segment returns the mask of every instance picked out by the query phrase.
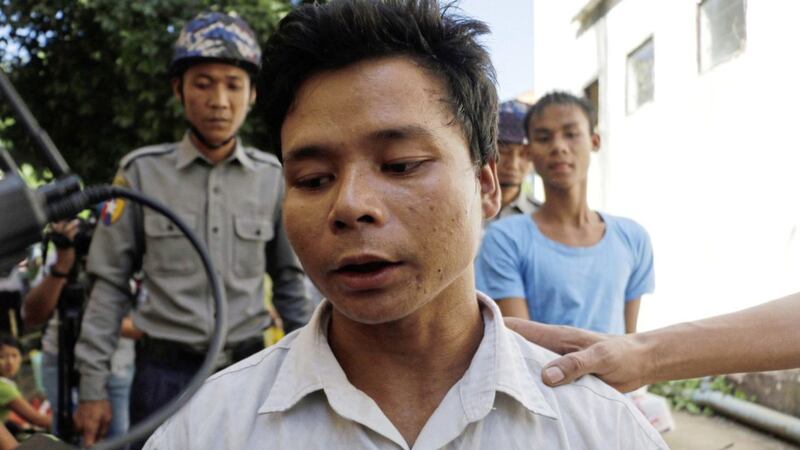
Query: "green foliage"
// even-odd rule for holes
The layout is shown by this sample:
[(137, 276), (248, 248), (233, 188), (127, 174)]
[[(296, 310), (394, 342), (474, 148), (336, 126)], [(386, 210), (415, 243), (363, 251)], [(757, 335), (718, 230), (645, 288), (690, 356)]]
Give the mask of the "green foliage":
[[(5, 25), (10, 26), (8, 34), (0, 33), (0, 53), (3, 67), (40, 124), (49, 134), (73, 170), (88, 183), (109, 182), (122, 155), (139, 146), (177, 140), (185, 129), (180, 104), (173, 99), (166, 71), (173, 45), (183, 24), (200, 11), (211, 10), (237, 13), (249, 22), (263, 44), (274, 29), (277, 23), (291, 8), (289, 0), (149, 0), (145, 2), (122, 2), (115, 0), (50, 0), (35, 2), (27, 0), (5, 0), (0, 3), (0, 29)], [(9, 146), (17, 162), (38, 160), (32, 156), (39, 153), (21, 126), (0, 127), (0, 145)], [(267, 138), (257, 125), (258, 118), (255, 110), (241, 134), (248, 143), (265, 149)], [(0, 125), (13, 116), (9, 105), (0, 100)]]
[(693, 414), (700, 414), (709, 415), (713, 414), (713, 410), (709, 407), (699, 405), (692, 400), (691, 396), (694, 391), (700, 389), (707, 389), (725, 394), (733, 396), (739, 399), (753, 401), (745, 393), (735, 387), (732, 383), (722, 376), (671, 381), (654, 384), (649, 386), (648, 391), (654, 394), (666, 397), (669, 401), (673, 409), (678, 411), (685, 410)]

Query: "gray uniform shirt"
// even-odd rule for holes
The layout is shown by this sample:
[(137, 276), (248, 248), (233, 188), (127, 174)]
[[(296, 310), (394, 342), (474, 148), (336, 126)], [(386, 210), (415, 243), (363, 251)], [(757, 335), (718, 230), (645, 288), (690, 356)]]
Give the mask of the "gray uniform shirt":
[(523, 188), (515, 199), (510, 203), (501, 209), (501, 210), (495, 218), (495, 220), (517, 214), (530, 214), (536, 211), (541, 205), (539, 202), (534, 199), (532, 193), (526, 191), (524, 187)]
[[(305, 324), (310, 317), (311, 307), (304, 287), (301, 267), (287, 239), (282, 223), (281, 203), (284, 187), (280, 164), (274, 156), (251, 148), (245, 148), (238, 142), (230, 158), (215, 165), (210, 164), (192, 144), (187, 134), (181, 142), (141, 148), (124, 157), (115, 181), (159, 200), (184, 220), (204, 243), (223, 284), (228, 308), (228, 344), (260, 336), (270, 319), (264, 307), (263, 277), (266, 270), (273, 280), (273, 301), (288, 331)], [(118, 337), (120, 321), (132, 303), (127, 284), (132, 274), (142, 268), (144, 293), (133, 313), (133, 323), (148, 336), (184, 343), (203, 351), (213, 330), (213, 303), (208, 282), (199, 257), (189, 242), (167, 218), (154, 211), (126, 201), (108, 202), (92, 241), (87, 267), (95, 282), (85, 311), (79, 340), (75, 351), (78, 368), (81, 374), (80, 400), (104, 399), (110, 359)]]

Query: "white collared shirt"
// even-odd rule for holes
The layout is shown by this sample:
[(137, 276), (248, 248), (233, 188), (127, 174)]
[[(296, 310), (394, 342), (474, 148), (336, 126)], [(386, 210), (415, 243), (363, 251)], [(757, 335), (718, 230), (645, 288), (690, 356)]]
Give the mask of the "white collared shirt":
[(442, 448), (475, 449), (667, 449), (666, 444), (634, 406), (622, 395), (596, 378), (587, 376), (569, 385), (553, 389), (541, 384), (541, 368), (556, 355), (533, 344), (505, 327), (495, 302), (478, 292), (484, 320), (484, 336), (465, 375), (452, 387), (425, 425), (412, 448), (369, 396), (351, 385), (328, 345), (327, 328), (331, 311), (331, 304), (324, 300), (307, 326), (287, 336), (277, 344), (209, 378), (195, 397), (179, 412), (158, 429), (146, 444), (145, 449), (315, 449), (435, 449)]

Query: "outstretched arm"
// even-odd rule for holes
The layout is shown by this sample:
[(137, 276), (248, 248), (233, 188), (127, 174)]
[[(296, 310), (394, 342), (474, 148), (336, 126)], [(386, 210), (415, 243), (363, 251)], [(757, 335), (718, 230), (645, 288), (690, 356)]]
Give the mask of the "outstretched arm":
[(545, 383), (552, 386), (568, 383), (585, 374), (595, 374), (609, 384), (626, 393), (643, 385), (660, 381), (729, 373), (786, 369), (800, 367), (800, 341), (797, 337), (797, 325), (800, 321), (800, 292), (790, 296), (737, 312), (692, 322), (683, 323), (647, 332), (621, 336), (608, 336), (567, 327), (546, 325), (514, 319), (506, 319), (507, 325), (533, 342), (565, 355), (553, 361), (546, 366), (542, 376)]

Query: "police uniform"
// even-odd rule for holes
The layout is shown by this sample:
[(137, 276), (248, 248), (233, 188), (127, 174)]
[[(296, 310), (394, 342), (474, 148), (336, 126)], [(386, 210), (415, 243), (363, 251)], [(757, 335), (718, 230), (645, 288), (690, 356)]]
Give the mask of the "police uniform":
[(535, 200), (530, 189), (526, 189), (526, 186), (523, 184), (517, 197), (511, 202), (501, 209), (497, 216), (492, 220), (495, 220), (517, 214), (531, 214), (537, 210), (542, 204), (536, 200)]
[[(230, 158), (213, 165), (195, 148), (187, 134), (181, 142), (141, 148), (123, 158), (115, 182), (159, 200), (180, 217), (207, 247), (211, 259), (223, 284), (228, 308), (228, 336), (226, 349), (234, 351), (244, 343), (255, 343), (263, 348), (262, 333), (271, 320), (264, 307), (264, 272), (273, 279), (273, 301), (289, 332), (307, 322), (311, 307), (304, 288), (301, 266), (288, 241), (281, 220), (284, 186), (280, 163), (274, 156), (237, 143)], [(95, 281), (84, 316), (81, 333), (76, 349), (76, 359), (81, 376), (80, 397), (82, 401), (104, 399), (110, 358), (116, 343), (120, 322), (131, 305), (128, 283), (133, 273), (141, 269), (143, 293), (133, 314), (133, 323), (146, 335), (137, 345), (137, 372), (141, 357), (156, 358), (156, 364), (199, 366), (213, 330), (214, 307), (209, 285), (199, 257), (189, 242), (167, 218), (152, 210), (120, 199), (105, 203), (90, 249), (87, 270)]]

